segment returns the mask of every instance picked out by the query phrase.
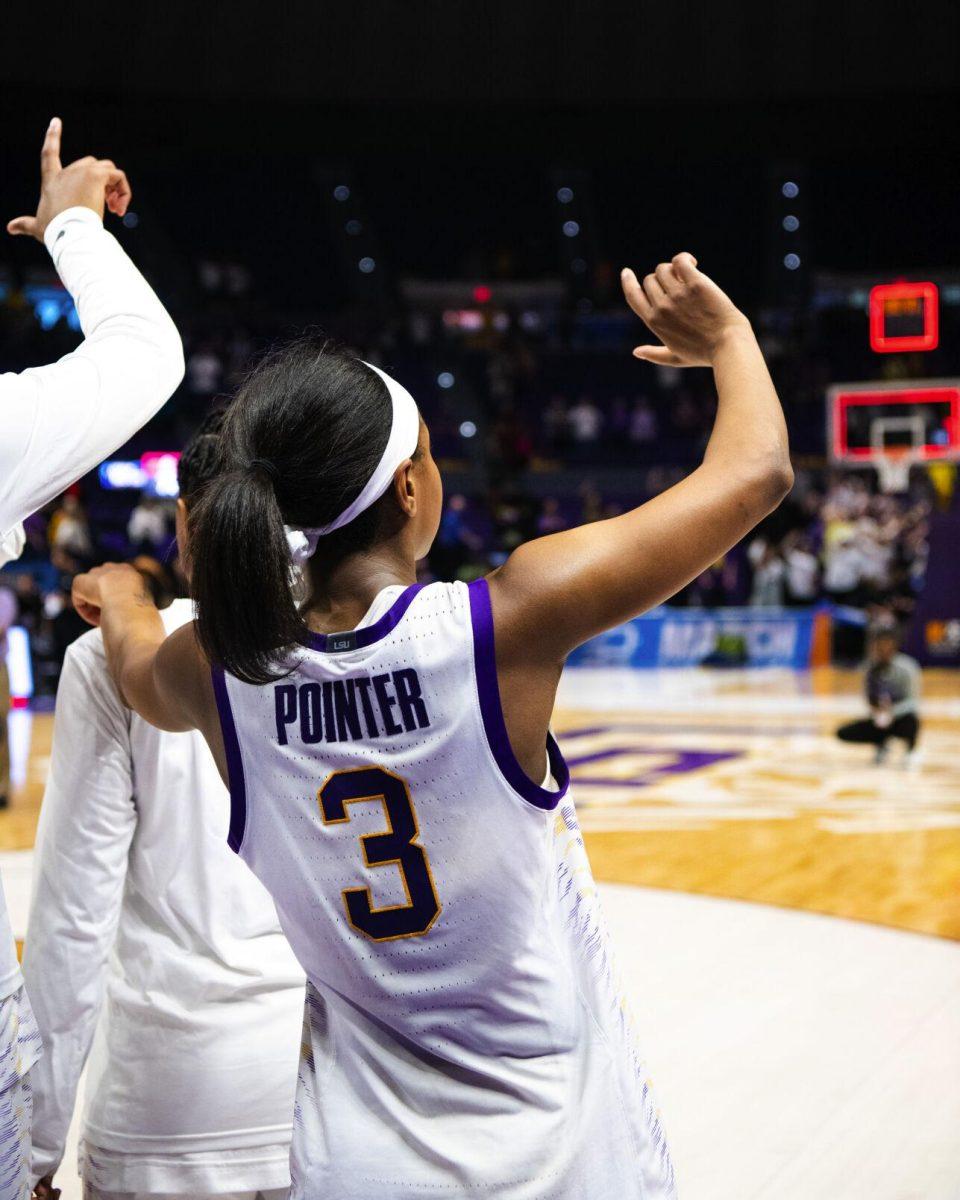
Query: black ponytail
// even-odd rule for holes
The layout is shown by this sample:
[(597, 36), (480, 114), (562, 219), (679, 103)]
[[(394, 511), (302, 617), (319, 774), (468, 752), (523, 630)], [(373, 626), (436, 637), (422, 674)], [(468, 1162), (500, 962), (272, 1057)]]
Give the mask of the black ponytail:
[[(293, 595), (290, 556), (284, 526), (315, 527), (327, 524), (356, 497), (374, 471), (386, 444), (392, 420), (391, 398), (383, 381), (360, 361), (310, 338), (280, 349), (261, 363), (243, 383), (225, 418), (221, 435), (221, 471), (204, 491), (189, 516), (191, 579), (200, 642), (211, 661), (247, 683), (263, 684), (283, 675), (282, 659), (304, 636), (305, 628)], [(323, 560), (329, 563), (331, 547), (340, 554), (365, 548), (376, 538), (386, 497), (321, 544), (330, 543)]]

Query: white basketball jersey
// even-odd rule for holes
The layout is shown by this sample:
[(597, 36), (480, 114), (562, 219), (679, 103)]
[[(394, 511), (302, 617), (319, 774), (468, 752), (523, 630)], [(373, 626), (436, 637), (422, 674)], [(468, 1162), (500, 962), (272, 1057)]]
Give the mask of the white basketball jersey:
[(552, 736), (547, 749), (555, 791), (533, 785), (512, 755), (500, 706), (488, 586), (481, 582), (386, 588), (356, 631), (316, 636), (288, 662), (292, 672), (274, 684), (254, 687), (218, 673), (214, 677), (229, 766), (232, 803), (231, 842), (272, 893), (283, 928), (309, 980), (292, 1158), (293, 1197), (308, 1200), (397, 1200), (475, 1196), (503, 1200), (656, 1200), (674, 1195), (673, 1170), (630, 1025), (568, 788), (569, 774)]

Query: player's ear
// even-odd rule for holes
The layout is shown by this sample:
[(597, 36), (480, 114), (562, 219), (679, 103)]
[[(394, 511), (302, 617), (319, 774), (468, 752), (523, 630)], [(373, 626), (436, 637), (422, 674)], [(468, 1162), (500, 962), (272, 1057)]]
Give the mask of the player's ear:
[(394, 477), (394, 490), (399, 507), (408, 517), (412, 517), (417, 511), (418, 492), (415, 475), (415, 464), (413, 459), (407, 459), (398, 468)]

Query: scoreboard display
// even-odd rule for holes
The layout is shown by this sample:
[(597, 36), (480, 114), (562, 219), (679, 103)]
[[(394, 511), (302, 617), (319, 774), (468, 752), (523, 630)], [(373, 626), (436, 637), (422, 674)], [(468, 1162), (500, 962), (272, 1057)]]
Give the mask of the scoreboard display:
[(870, 346), (876, 353), (895, 353), (932, 350), (937, 347), (939, 338), (938, 317), (938, 294), (936, 285), (931, 282), (899, 282), (875, 286), (871, 289), (869, 303)]

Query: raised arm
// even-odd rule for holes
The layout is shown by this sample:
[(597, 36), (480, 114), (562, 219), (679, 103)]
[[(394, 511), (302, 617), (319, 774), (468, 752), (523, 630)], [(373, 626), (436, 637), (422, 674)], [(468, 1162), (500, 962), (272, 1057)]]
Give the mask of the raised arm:
[(41, 157), (41, 195), (36, 215), (10, 221), (8, 232), (44, 240), (64, 284), (75, 300), (85, 339), (79, 348), (53, 365), (0, 375), (3, 436), (0, 440), (0, 537), (67, 487), (135, 433), (157, 411), (177, 387), (183, 375), (183, 349), (175, 326), (155, 295), (114, 238), (103, 229), (104, 207), (122, 217), (131, 197), (126, 175), (108, 160), (81, 159), (62, 169), (60, 162), (60, 121), (55, 118), (48, 129)]
[(665, 600), (717, 560), (778, 505), (792, 484), (786, 429), (780, 404), (749, 322), (720, 289), (698, 269), (692, 255), (680, 254), (638, 283), (633, 271), (624, 270), (622, 283), (628, 303), (663, 344), (637, 348), (635, 356), (658, 364), (712, 367), (719, 399), (715, 424), (701, 465), (679, 484), (625, 515), (533, 541), (519, 548), (489, 580), (497, 634), (498, 664), (508, 669), (517, 663), (557, 667), (575, 646)]
[(568, 652), (585, 641), (667, 599), (723, 555), (780, 502), (792, 484), (786, 430), (780, 404), (748, 320), (698, 267), (690, 254), (680, 254), (639, 283), (630, 269), (621, 278), (628, 303), (663, 344), (637, 347), (635, 357), (669, 366), (712, 366), (718, 394), (717, 417), (702, 464), (683, 481), (630, 513), (523, 544), (489, 580), (496, 644), (496, 663), (504, 718), (511, 745), (523, 769), (537, 783), (543, 778), (544, 735), (551, 717), (562, 666)]

